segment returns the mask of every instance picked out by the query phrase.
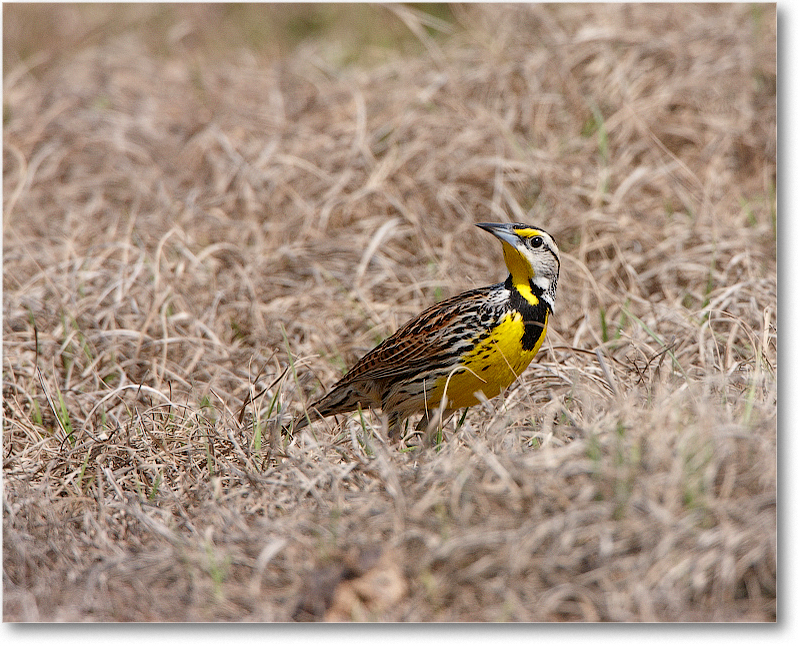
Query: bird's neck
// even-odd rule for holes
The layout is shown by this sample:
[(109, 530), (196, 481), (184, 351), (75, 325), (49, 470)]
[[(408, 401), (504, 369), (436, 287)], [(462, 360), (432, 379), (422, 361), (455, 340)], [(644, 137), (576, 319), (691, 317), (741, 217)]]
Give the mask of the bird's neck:
[(540, 302), (544, 291), (529, 279), (520, 281), (515, 279), (513, 274), (509, 274), (504, 284), (505, 288), (511, 291), (515, 291), (528, 303), (532, 306), (537, 306)]
[(532, 269), (527, 261), (512, 247), (505, 242), (503, 243), (504, 259), (507, 267), (509, 271), (509, 275), (505, 282), (506, 289), (517, 291), (527, 302), (533, 306), (538, 305), (543, 294), (544, 290), (539, 286), (535, 284)]

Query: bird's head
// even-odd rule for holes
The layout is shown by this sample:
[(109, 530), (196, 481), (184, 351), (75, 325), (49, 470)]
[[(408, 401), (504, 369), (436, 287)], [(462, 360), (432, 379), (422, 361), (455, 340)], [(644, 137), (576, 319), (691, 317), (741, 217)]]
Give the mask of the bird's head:
[(491, 233), (502, 241), (505, 262), (510, 274), (511, 282), (529, 302), (542, 298), (553, 309), (560, 267), (560, 257), (558, 247), (552, 236), (538, 227), (520, 223), (479, 223), (477, 226)]

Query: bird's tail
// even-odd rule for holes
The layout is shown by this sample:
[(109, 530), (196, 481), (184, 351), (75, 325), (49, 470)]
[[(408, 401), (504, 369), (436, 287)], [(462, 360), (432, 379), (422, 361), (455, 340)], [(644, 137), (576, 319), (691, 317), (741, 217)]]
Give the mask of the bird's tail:
[(293, 432), (303, 429), (311, 422), (333, 415), (349, 413), (357, 409), (360, 404), (364, 404), (364, 398), (348, 384), (336, 387), (320, 399), (310, 405), (307, 409), (305, 414), (294, 419), (287, 427)]

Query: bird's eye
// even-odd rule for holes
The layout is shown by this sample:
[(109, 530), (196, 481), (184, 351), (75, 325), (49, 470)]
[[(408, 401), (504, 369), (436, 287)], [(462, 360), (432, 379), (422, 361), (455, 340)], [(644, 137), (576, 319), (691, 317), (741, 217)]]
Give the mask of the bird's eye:
[(539, 236), (536, 236), (531, 239), (529, 244), (533, 248), (537, 248), (541, 247), (543, 243), (543, 239)]

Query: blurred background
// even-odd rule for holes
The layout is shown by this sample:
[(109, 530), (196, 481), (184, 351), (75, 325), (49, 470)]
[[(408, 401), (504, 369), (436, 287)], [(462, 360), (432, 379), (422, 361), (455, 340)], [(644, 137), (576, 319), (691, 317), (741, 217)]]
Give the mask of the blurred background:
[(426, 37), (434, 39), (460, 28), (456, 18), (459, 8), (445, 3), (411, 3), (396, 6), (365, 3), (289, 3), (267, 4), (251, 3), (187, 4), (20, 3), (7, 6), (4, 12), (4, 74), (24, 61), (44, 67), (74, 55), (85, 48), (109, 43), (123, 35), (136, 35), (151, 56), (187, 56), (206, 61), (240, 55), (252, 56), (263, 63), (290, 56), (297, 46), (313, 42), (330, 65), (342, 66), (350, 63), (373, 64), (395, 54), (417, 55), (425, 48), (403, 19), (404, 12), (413, 11), (417, 17), (412, 23), (421, 24)]

